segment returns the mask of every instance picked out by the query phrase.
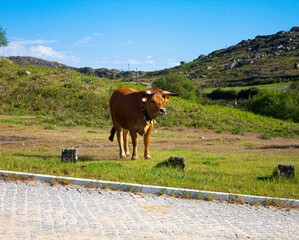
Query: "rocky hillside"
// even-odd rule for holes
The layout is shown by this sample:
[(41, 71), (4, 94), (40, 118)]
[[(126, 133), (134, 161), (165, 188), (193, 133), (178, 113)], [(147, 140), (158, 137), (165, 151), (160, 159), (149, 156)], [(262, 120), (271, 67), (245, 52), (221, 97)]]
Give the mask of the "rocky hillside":
[(150, 78), (167, 73), (174, 73), (184, 75), (204, 86), (225, 86), (248, 85), (252, 85), (260, 83), (268, 83), (286, 81), (299, 80), (299, 27), (294, 27), (289, 31), (281, 31), (275, 34), (271, 35), (258, 36), (254, 39), (244, 40), (237, 44), (228, 48), (215, 51), (206, 56), (201, 54), (197, 59), (188, 63), (181, 61), (181, 65), (174, 68), (149, 73)]
[(7, 59), (8, 59), (14, 63), (21, 66), (38, 66), (54, 68), (72, 68), (68, 66), (57, 62), (44, 60), (39, 58), (31, 57), (11, 56), (13, 57), (7, 57)]
[[(10, 61), (18, 65), (23, 66), (39, 66), (53, 68), (71, 69), (87, 75), (95, 75), (102, 78), (117, 79), (125, 79), (129, 80), (133, 78), (131, 77), (136, 75), (136, 71), (121, 71), (116, 69), (112, 69), (102, 68), (94, 69), (90, 67), (86, 67), (78, 68), (68, 66), (57, 62), (44, 60), (39, 58), (31, 57), (11, 56), (13, 57), (7, 57)], [(145, 72), (139, 71), (138, 74), (141, 75)]]

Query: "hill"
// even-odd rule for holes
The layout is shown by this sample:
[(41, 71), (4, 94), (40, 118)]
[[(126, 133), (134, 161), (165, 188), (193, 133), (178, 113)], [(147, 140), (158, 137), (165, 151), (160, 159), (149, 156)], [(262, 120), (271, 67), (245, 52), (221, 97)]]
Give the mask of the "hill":
[[(72, 70), (88, 75), (94, 75), (102, 78), (117, 79), (129, 79), (136, 75), (136, 71), (122, 71), (115, 69), (100, 68), (94, 69), (90, 67), (86, 67), (78, 68), (72, 67), (56, 62), (52, 61), (48, 61), (43, 59), (32, 57), (14, 56), (10, 56), (12, 57), (7, 57), (7, 59), (18, 65), (23, 66), (39, 66), (53, 68), (68, 69)], [(138, 71), (139, 76), (145, 73), (141, 71)]]
[(203, 87), (211, 87), (234, 86), (250, 85), (280, 82), (283, 81), (294, 81), (299, 80), (299, 27), (294, 27), (289, 31), (281, 31), (275, 34), (271, 35), (258, 36), (253, 39), (244, 40), (237, 44), (224, 49), (215, 51), (206, 56), (201, 54), (197, 59), (187, 63), (182, 61), (180, 66), (168, 69), (148, 73), (148, 76), (152, 78), (169, 73), (173, 73), (183, 75), (194, 81)]
[(52, 68), (62, 68), (67, 69), (67, 68), (71, 69), (73, 68), (68, 66), (57, 62), (44, 60), (39, 58), (31, 57), (13, 56), (10, 57), (7, 57), (10, 61), (18, 65), (23, 66), (40, 66)]
[[(116, 81), (111, 81), (91, 75), (85, 75), (69, 69), (53, 68), (33, 66), (20, 66), (0, 57), (0, 114), (13, 115), (31, 115), (39, 117), (39, 123), (45, 124), (50, 128), (57, 124), (58, 125), (74, 126), (79, 125), (102, 127), (111, 126), (109, 107), (109, 98), (113, 90), (120, 86), (123, 83)], [(272, 136), (295, 136), (299, 135), (299, 124), (260, 116), (231, 107), (223, 107), (215, 105), (204, 105), (174, 97), (166, 106), (169, 110), (167, 116), (158, 120), (158, 126), (171, 127), (192, 127), (212, 130), (216, 132), (220, 132), (227, 131), (239, 134), (243, 132), (255, 132)], [(141, 85), (131, 84), (126, 85), (133, 88), (145, 88)]]

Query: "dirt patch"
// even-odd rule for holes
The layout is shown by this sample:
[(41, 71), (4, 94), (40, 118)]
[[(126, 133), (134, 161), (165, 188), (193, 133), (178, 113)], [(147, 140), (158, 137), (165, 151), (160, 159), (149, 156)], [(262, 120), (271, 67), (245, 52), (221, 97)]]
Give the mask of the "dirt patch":
[[(0, 137), (0, 152), (5, 150), (26, 155), (31, 155), (53, 157), (60, 157), (62, 148), (70, 148), (75, 147), (79, 149), (79, 159), (87, 161), (100, 160), (114, 160), (118, 159), (118, 147), (117, 140), (111, 143), (108, 139), (110, 132), (109, 128), (100, 129), (83, 127), (56, 127), (53, 129), (46, 129), (42, 126), (24, 126), (0, 123), (1, 134)], [(245, 133), (241, 135), (237, 135), (228, 133), (217, 133), (210, 131), (203, 131), (199, 129), (169, 129), (157, 128), (152, 134), (150, 148), (151, 152), (166, 149), (177, 149), (189, 151), (197, 151), (203, 153), (228, 153), (251, 152), (273, 153), (274, 151), (278, 153), (299, 155), (299, 151), (298, 138), (282, 138), (260, 139), (258, 134), (250, 133)], [(138, 148), (140, 159), (142, 159), (144, 147), (142, 137), (139, 135), (139, 144)], [(133, 145), (129, 144), (130, 152)]]
[(0, 143), (3, 142), (16, 142), (25, 141), (32, 140), (36, 140), (37, 138), (26, 137), (14, 136), (0, 136)]

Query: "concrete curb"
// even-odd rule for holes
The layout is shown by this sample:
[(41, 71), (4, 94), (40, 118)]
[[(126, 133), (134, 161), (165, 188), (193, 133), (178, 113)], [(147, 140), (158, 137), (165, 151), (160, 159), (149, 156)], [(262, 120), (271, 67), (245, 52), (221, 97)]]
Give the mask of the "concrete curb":
[(136, 192), (153, 194), (160, 195), (164, 194), (170, 196), (179, 197), (183, 197), (199, 199), (210, 200), (215, 200), (233, 202), (241, 202), (249, 204), (259, 204), (263, 205), (279, 203), (281, 205), (289, 207), (299, 207), (299, 200), (293, 199), (277, 198), (258, 196), (227, 193), (197, 190), (177, 188), (166, 187), (135, 184), (121, 182), (117, 182), (87, 179), (64, 177), (48, 175), (27, 173), (10, 171), (0, 170), (0, 177), (9, 176), (13, 176), (23, 178), (32, 178), (38, 181), (49, 182), (65, 182), (87, 187), (97, 187), (107, 189), (124, 191), (129, 192)]

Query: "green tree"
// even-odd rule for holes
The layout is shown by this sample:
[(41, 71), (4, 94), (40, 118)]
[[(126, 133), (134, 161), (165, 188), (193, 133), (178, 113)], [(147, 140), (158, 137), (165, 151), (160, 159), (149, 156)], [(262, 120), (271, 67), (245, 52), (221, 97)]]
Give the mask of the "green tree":
[(0, 26), (0, 47), (3, 47), (3, 57), (4, 55), (4, 47), (8, 47), (7, 46), (9, 42), (7, 39), (6, 34), (6, 29), (2, 28), (1, 24)]

